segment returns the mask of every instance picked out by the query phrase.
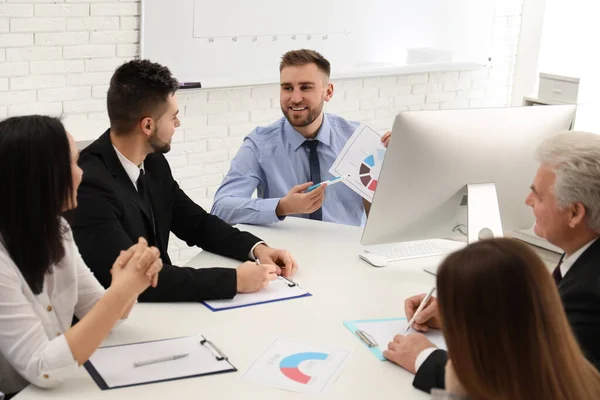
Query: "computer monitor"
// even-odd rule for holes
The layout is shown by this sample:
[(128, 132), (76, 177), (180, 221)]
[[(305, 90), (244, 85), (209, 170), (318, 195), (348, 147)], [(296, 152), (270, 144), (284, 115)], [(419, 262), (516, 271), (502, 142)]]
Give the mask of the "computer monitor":
[(465, 234), (468, 226), (478, 228), (469, 230), (469, 237), (478, 236), (481, 228), (490, 228), (498, 236), (505, 232), (532, 227), (534, 214), (524, 203), (538, 167), (534, 152), (540, 142), (554, 134), (571, 128), (575, 115), (576, 105), (541, 106), (401, 112), (396, 116), (389, 145), (381, 169), (373, 201), (361, 239), (362, 245), (371, 245), (456, 236), (461, 229)]

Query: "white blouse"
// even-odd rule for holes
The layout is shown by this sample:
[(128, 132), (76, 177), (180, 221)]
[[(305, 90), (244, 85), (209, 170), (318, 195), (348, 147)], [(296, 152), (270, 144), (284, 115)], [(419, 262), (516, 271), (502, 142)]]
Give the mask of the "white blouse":
[(30, 383), (43, 388), (54, 387), (77, 369), (78, 365), (63, 334), (71, 327), (73, 314), (80, 318), (87, 314), (103, 294), (104, 290), (80, 257), (70, 227), (64, 237), (65, 257), (57, 264), (53, 266), (51, 273), (45, 276), (43, 290), (38, 296), (33, 293), (0, 240), (0, 392), (11, 393), (21, 390)]

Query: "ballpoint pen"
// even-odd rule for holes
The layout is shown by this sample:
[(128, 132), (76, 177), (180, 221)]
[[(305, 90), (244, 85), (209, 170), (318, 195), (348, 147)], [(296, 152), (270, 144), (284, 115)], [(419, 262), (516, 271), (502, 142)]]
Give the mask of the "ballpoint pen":
[(169, 356), (162, 357), (136, 362), (133, 363), (134, 367), (140, 367), (157, 363), (175, 360), (183, 358), (189, 356), (189, 353), (185, 353), (183, 354), (177, 354)]
[(314, 190), (324, 184), (328, 186), (341, 182), (345, 179), (351, 176), (349, 175), (343, 175), (331, 179), (329, 180), (318, 183), (311, 186), (306, 190), (306, 192), (310, 192)]
[[(297, 286), (297, 283), (296, 283), (290, 279), (280, 275), (279, 278), (285, 281), (289, 287), (292, 287)], [(255, 261), (257, 265), (261, 265), (260, 261), (257, 257)], [(284, 267), (280, 267), (281, 269), (286, 268)]]
[(279, 278), (287, 283), (288, 287), (292, 287), (297, 286), (297, 283), (296, 283), (290, 279), (285, 277), (281, 275), (280, 274)]
[(415, 312), (413, 316), (408, 323), (407, 327), (404, 333), (406, 334), (411, 327), (415, 320), (417, 316), (422, 310), (426, 305), (431, 297), (436, 288), (435, 286), (430, 289), (430, 290), (425, 297), (421, 302), (419, 306)]

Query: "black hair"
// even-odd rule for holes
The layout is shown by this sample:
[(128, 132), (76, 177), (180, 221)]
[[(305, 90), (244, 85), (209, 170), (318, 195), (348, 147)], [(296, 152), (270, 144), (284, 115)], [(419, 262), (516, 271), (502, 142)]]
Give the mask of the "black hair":
[(148, 60), (132, 60), (122, 65), (116, 70), (111, 79), (107, 95), (107, 106), (111, 127), (116, 134), (125, 134), (131, 132), (142, 119), (149, 116), (157, 118), (163, 113), (168, 96), (174, 94), (179, 88), (178, 82), (172, 75), (168, 68)]
[(34, 294), (40, 294), (43, 288), (45, 274), (51, 271), (52, 265), (60, 261), (64, 256), (63, 236), (66, 226), (61, 223), (61, 213), (72, 199), (73, 187), (70, 147), (66, 131), (60, 120), (52, 117), (36, 115), (9, 118), (0, 122), (0, 238), (8, 253), (21, 272)]

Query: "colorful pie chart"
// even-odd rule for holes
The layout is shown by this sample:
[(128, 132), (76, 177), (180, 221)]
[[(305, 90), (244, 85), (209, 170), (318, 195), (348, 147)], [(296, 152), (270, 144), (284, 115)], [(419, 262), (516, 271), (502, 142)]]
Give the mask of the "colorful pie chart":
[(305, 352), (301, 353), (297, 353), (286, 357), (280, 361), (280, 371), (288, 378), (302, 384), (306, 384), (313, 378), (300, 371), (299, 366), (304, 361), (314, 360), (323, 361), (327, 359), (329, 355), (325, 353), (315, 352)]
[(375, 191), (377, 185), (379, 173), (382, 165), (385, 154), (385, 150), (378, 149), (376, 153), (369, 155), (364, 159), (359, 168), (359, 177), (362, 184), (368, 189), (372, 191)]

